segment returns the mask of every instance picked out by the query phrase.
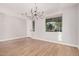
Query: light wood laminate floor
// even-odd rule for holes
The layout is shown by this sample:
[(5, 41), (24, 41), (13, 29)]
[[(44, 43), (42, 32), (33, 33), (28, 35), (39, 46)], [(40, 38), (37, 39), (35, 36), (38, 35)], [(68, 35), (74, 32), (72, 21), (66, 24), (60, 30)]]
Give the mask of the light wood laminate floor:
[(64, 45), (53, 43), (48, 42), (34, 39), (28, 38), (20, 38), (22, 39), (8, 40), (10, 41), (0, 42), (0, 56), (78, 56), (79, 54), (79, 52), (77, 48), (76, 47), (72, 47)]

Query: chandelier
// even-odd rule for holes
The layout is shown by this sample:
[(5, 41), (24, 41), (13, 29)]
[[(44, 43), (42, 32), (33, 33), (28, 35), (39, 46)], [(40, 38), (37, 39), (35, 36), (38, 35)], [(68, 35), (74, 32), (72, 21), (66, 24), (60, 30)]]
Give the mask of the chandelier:
[(44, 18), (44, 11), (40, 11), (37, 6), (35, 2), (35, 6), (36, 7), (32, 8), (31, 7), (30, 14), (31, 15), (27, 14), (27, 12), (24, 13), (25, 16), (31, 18), (32, 20), (36, 20)]

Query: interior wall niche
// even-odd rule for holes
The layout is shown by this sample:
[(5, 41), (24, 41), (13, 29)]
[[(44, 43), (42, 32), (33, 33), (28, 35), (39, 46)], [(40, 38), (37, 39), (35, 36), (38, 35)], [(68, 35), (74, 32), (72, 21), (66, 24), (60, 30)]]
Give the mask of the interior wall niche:
[(62, 32), (62, 16), (58, 16), (60, 17), (55, 17), (46, 19), (46, 26), (45, 24), (46, 28), (46, 32)]

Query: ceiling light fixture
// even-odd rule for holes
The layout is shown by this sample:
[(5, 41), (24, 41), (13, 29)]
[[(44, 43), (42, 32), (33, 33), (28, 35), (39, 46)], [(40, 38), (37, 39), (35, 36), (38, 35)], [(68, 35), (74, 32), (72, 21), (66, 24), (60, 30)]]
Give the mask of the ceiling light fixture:
[(44, 11), (40, 11), (37, 6), (35, 2), (35, 7), (33, 8), (31, 8), (30, 12), (31, 14), (29, 16), (27, 12), (26, 12), (22, 15), (26, 15), (24, 16), (31, 18), (32, 20), (36, 20), (44, 18)]

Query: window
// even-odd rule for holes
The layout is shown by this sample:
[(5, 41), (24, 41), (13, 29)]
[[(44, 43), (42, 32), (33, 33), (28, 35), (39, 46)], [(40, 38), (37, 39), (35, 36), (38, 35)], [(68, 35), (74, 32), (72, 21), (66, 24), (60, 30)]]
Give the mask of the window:
[(62, 32), (62, 16), (58, 17), (46, 19), (46, 32)]

